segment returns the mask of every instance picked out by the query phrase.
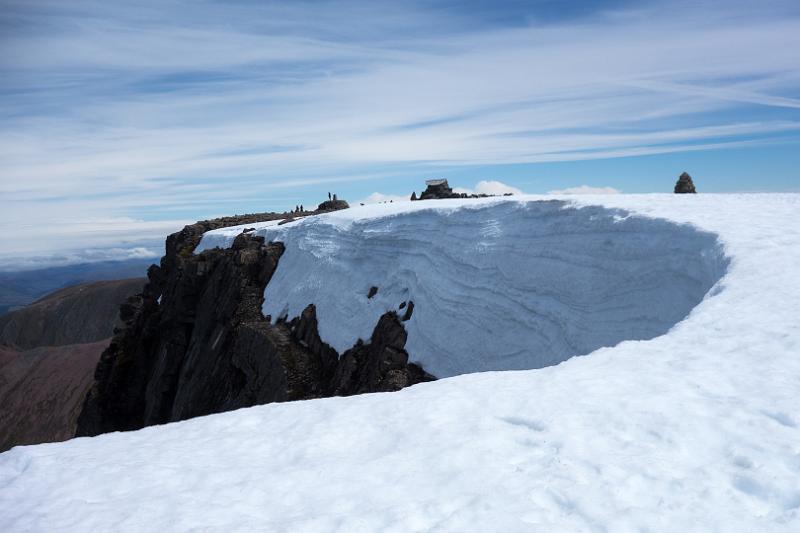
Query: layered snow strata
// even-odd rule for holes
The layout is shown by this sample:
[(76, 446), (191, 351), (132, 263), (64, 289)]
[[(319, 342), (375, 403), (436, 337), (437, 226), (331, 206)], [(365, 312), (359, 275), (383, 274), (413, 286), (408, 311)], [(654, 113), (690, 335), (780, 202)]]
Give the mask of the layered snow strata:
[[(688, 226), (596, 206), (572, 207), (560, 201), (458, 203), (427, 209), (399, 210), (390, 216), (368, 216), (313, 217), (285, 225), (256, 225), (256, 232), (287, 245), (277, 270), (265, 291), (264, 314), (277, 318), (298, 316), (309, 303), (316, 304), (321, 338), (341, 353), (360, 339), (367, 339), (380, 315), (412, 300), (415, 304), (412, 318), (405, 323), (408, 333), (407, 349), (412, 359), (439, 378), (477, 371), (540, 368), (629, 339), (648, 339), (665, 333), (700, 302), (725, 271), (727, 262), (715, 236)], [(200, 246), (227, 246), (241, 228), (231, 228), (207, 233)], [(367, 298), (371, 286), (379, 287), (373, 298)]]

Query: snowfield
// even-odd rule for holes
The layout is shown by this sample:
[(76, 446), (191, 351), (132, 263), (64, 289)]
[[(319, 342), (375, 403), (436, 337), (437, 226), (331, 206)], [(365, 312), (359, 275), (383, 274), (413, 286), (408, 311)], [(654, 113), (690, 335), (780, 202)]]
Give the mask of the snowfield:
[[(398, 305), (407, 290), (419, 303), (408, 325), (410, 353), (426, 345), (413, 338), (434, 330), (427, 321), (449, 326), (448, 312), (472, 318), (468, 325), (428, 340), (439, 348), (468, 345), (484, 333), (507, 334), (487, 368), (563, 363), (532, 370), (469, 373), (391, 393), (268, 405), (137, 431), (15, 449), (0, 455), (0, 531), (543, 531), (800, 531), (800, 194), (561, 196), (570, 206), (529, 202), (555, 197), (397, 203), (357, 208), (256, 231), (284, 240), (288, 248), (274, 279), (275, 310), (267, 301), (264, 310), (292, 315), (311, 289), (301, 285), (304, 277), (332, 274), (342, 292), (357, 294), (339, 304), (378, 314)], [(321, 334), (335, 345), (363, 335), (334, 305), (319, 309)], [(432, 368), (443, 353), (440, 370), (450, 375), (482, 369), (472, 347), (459, 358), (456, 350), (421, 352), (417, 357)], [(339, 263), (345, 252), (396, 270), (380, 285), (367, 265), (357, 272), (364, 279), (347, 280)], [(540, 283), (531, 301), (493, 286), (482, 295), (477, 281), (495, 276), (500, 273), (516, 283)], [(426, 230), (452, 223), (444, 233), (463, 237), (465, 250), (435, 245), (438, 233), (425, 240), (403, 225), (416, 218)], [(454, 310), (444, 304), (428, 316), (424, 290), (435, 289), (445, 298), (469, 289), (472, 307)], [(431, 272), (412, 276), (401, 256), (422, 248)], [(320, 265), (296, 274), (281, 267), (310, 253)], [(222, 230), (203, 238), (202, 247), (224, 245), (237, 230)], [(531, 273), (509, 256), (516, 253), (548, 270), (543, 274)], [(442, 264), (457, 269), (456, 279), (433, 284)], [(528, 341), (538, 343), (528, 359), (513, 351)], [(623, 338), (636, 338), (577, 357), (566, 358)], [(467, 259), (480, 262), (488, 274), (462, 267)], [(392, 258), (392, 232), (413, 242), (398, 245)], [(604, 327), (574, 327), (599, 315)], [(494, 263), (476, 242), (508, 260)], [(323, 321), (347, 326), (341, 334), (323, 328)], [(523, 303), (525, 313), (542, 317), (513, 322)], [(539, 246), (518, 249), (528, 233)], [(526, 338), (525, 327), (542, 327), (541, 333)], [(366, 289), (379, 285), (378, 295), (366, 301)], [(475, 235), (470, 220), (487, 229)], [(604, 328), (619, 331), (601, 340)]]

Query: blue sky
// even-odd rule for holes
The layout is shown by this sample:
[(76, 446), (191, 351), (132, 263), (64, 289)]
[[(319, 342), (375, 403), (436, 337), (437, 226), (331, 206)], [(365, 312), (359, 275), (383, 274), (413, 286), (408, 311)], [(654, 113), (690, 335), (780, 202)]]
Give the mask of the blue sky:
[(0, 0), (0, 127), (1, 263), (86, 247), (137, 248), (188, 221), (218, 215), (315, 205), (331, 190), (354, 202), (376, 193), (406, 196), (428, 177), (446, 176), (453, 185), (472, 188), (481, 180), (497, 180), (532, 194), (584, 186), (635, 192), (669, 191), (679, 172), (690, 171), (702, 192), (800, 191), (800, 3), (793, 1), (740, 2), (491, 1), (333, 2), (183, 1), (136, 2)]

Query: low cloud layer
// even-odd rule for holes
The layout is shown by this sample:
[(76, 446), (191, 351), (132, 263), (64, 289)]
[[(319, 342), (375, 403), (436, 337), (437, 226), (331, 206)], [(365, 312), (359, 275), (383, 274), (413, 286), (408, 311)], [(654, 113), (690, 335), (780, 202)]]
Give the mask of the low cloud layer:
[(474, 189), (464, 188), (454, 188), (455, 192), (471, 194), (504, 195), (505, 194), (524, 194), (521, 190), (496, 180), (482, 180), (475, 185)]
[(163, 254), (165, 238), (168, 234), (180, 230), (189, 220), (145, 221), (127, 218), (87, 219), (63, 218), (52, 222), (37, 222), (31, 219), (18, 221), (11, 231), (0, 232), (0, 270), (19, 270), (91, 262), (151, 258), (157, 258)]
[(0, 272), (16, 272), (63, 266), (112, 261), (151, 260), (156, 264), (163, 253), (163, 244), (153, 241), (142, 243), (147, 246), (96, 248), (92, 248), (77, 250), (56, 250), (46, 255), (0, 256)]
[(548, 191), (548, 194), (574, 195), (575, 194), (618, 194), (622, 192), (612, 187), (595, 187), (584, 185), (581, 186), (573, 187), (557, 190)]
[(402, 201), (406, 201), (410, 199), (410, 194), (406, 196), (385, 194), (377, 192), (374, 192), (368, 196), (360, 201), (359, 203), (366, 204), (373, 204), (391, 202)]

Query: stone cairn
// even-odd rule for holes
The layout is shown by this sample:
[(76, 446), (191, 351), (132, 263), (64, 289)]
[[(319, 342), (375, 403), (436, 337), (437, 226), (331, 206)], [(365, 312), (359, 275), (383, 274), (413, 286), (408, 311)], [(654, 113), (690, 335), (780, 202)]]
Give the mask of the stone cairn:
[(674, 193), (678, 194), (691, 193), (697, 193), (691, 177), (687, 172), (683, 172), (676, 183), (674, 189)]

